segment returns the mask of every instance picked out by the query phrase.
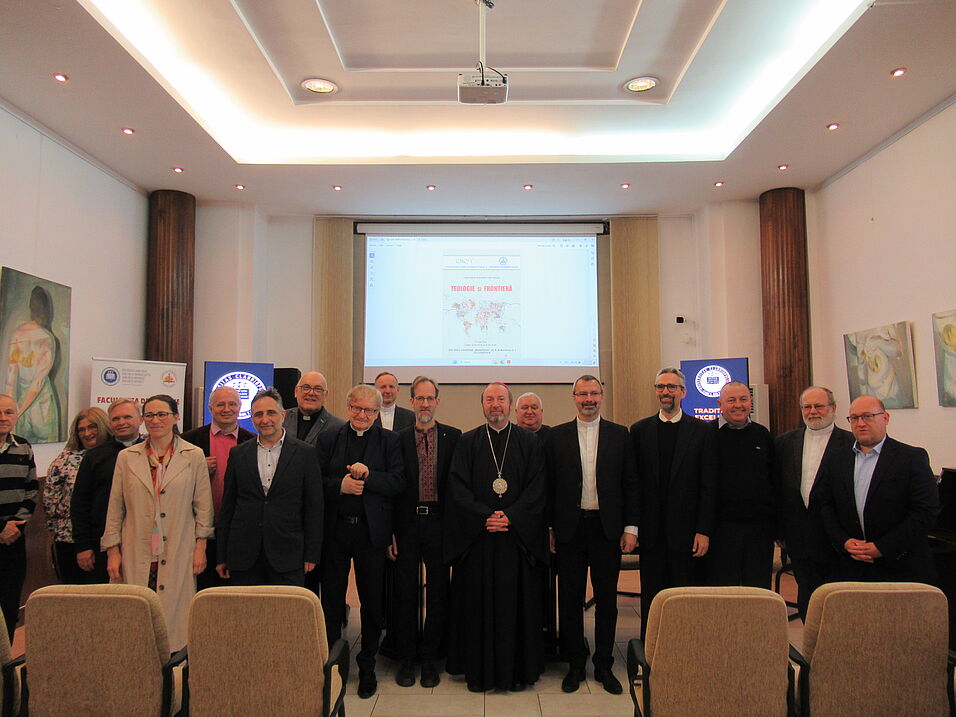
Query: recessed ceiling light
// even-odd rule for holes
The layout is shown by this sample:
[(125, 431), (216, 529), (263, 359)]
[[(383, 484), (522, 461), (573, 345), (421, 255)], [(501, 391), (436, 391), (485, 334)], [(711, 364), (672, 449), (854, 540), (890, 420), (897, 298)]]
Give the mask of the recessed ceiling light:
[(714, 182), (714, 186), (718, 188), (724, 186), (725, 182), (721, 180), (717, 180), (719, 181)]
[(173, 167), (172, 170), (175, 173), (182, 173), (184, 172), (183, 168), (179, 167)]
[(790, 166), (787, 164), (781, 164), (777, 166), (778, 170), (783, 171), (787, 170)]
[(236, 190), (244, 190), (246, 189), (245, 185), (241, 184), (235, 184), (234, 186)]
[(428, 191), (433, 191), (436, 189), (436, 185), (430, 184), (425, 186)]
[(53, 79), (59, 82), (64, 83), (69, 81), (69, 77), (62, 73), (57, 73), (53, 75)]
[(622, 189), (626, 189), (630, 188), (631, 184), (625, 182), (620, 185)]
[(826, 128), (831, 131), (837, 130), (840, 126), (840, 124), (835, 122), (831, 123), (829, 123)]
[(127, 127), (123, 127), (121, 130), (124, 134), (128, 135), (132, 135), (136, 132), (133, 128)]
[(533, 185), (531, 184), (524, 184), (523, 187), (524, 190), (529, 190), (533, 189)]
[(891, 71), (891, 77), (899, 77), (905, 74), (908, 68), (902, 67), (897, 67)]
[(333, 185), (332, 188), (333, 191), (342, 191), (343, 187), (340, 185)]
[(626, 90), (637, 93), (650, 90), (657, 86), (658, 82), (657, 78), (650, 76), (641, 76), (627, 81), (624, 86)]
[(331, 81), (319, 78), (309, 78), (304, 80), (300, 83), (301, 87), (314, 93), (321, 94), (330, 94), (334, 93), (339, 89), (337, 85)]

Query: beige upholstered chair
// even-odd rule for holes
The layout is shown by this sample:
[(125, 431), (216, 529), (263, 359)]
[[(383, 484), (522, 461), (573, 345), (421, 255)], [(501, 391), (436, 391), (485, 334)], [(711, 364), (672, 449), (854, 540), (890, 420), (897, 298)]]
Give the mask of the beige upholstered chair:
[(872, 583), (841, 582), (822, 585), (811, 595), (803, 641), (803, 655), (792, 649), (793, 658), (801, 665), (799, 677), (799, 705), (802, 714), (817, 717), (877, 717), (884, 715), (946, 716), (950, 709), (947, 686), (948, 634), (948, 609), (945, 595), (935, 587), (917, 583)]
[(20, 692), (19, 685), (20, 678), (19, 669), (23, 662), (22, 656), (16, 660), (11, 660), (11, 650), (4, 618), (0, 613), (0, 701), (0, 717), (12, 717), (19, 712)]
[(289, 586), (262, 586), (258, 587), (218, 587), (199, 591), (191, 603), (189, 618), (186, 700), (190, 717), (220, 717), (224, 715), (324, 715), (344, 714), (343, 702), (348, 675), (349, 653), (347, 644), (341, 639), (329, 650), (320, 600), (308, 589)]
[(146, 587), (120, 584), (97, 585), (58, 585), (41, 588), (32, 593), (26, 604), (26, 655), (24, 695), (31, 717), (87, 715), (126, 717), (136, 715), (164, 717), (178, 712), (178, 700), (174, 695), (173, 669), (185, 656), (183, 650), (171, 659), (168, 644), (166, 621), (157, 595)]
[(641, 715), (641, 702), (646, 715), (656, 717), (684, 717), (695, 715), (746, 717), (785, 717), (790, 707), (792, 693), (788, 657), (787, 608), (782, 597), (769, 590), (746, 587), (685, 587), (662, 590), (651, 604), (645, 642), (632, 638), (628, 651), (628, 675), (636, 715)]

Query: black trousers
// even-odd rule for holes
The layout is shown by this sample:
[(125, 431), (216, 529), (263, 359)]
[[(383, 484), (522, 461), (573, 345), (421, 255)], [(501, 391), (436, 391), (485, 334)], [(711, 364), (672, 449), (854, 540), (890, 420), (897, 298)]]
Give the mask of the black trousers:
[(341, 637), (349, 573), (354, 561), (356, 583), (361, 604), (361, 648), (355, 659), (361, 672), (374, 671), (383, 623), (383, 586), (386, 555), (385, 548), (372, 546), (369, 536), (368, 527), (364, 519), (355, 525), (336, 518), (325, 536), (323, 552), (321, 598), (326, 621), (327, 635), (330, 646)]
[(304, 586), (304, 569), (302, 565), (292, 571), (280, 572), (273, 569), (264, 553), (260, 552), (255, 564), (247, 570), (230, 570), (230, 584), (237, 586), (281, 585)]
[(559, 628), (563, 654), (573, 667), (583, 667), (586, 659), (583, 606), (585, 601), (588, 567), (595, 600), (595, 647), (592, 659), (595, 666), (610, 668), (613, 663), (613, 652), (617, 615), (617, 588), (621, 558), (619, 539), (607, 539), (597, 512), (589, 513), (587, 518), (583, 512), (571, 541), (556, 543), (556, 560), (558, 575)]
[[(205, 570), (197, 576), (197, 591), (208, 588), (222, 586), (232, 584), (232, 581), (221, 578), (216, 570), (217, 556), (217, 548), (215, 539), (207, 539), (206, 544), (206, 555), (207, 561)], [(296, 584), (301, 585), (301, 583), (274, 583), (270, 582), (269, 584)], [(245, 585), (259, 584), (261, 583), (245, 583)]]
[(405, 659), (413, 659), (416, 654), (419, 595), (419, 566), (424, 563), (426, 574), (425, 607), (425, 618), (419, 653), (422, 660), (434, 660), (439, 657), (445, 636), (449, 591), (449, 567), (443, 563), (442, 514), (431, 513), (427, 515), (414, 516), (409, 525), (396, 535), (397, 555), (395, 574), (395, 590), (397, 601), (397, 624), (394, 626), (400, 655)]
[(642, 640), (646, 635), (646, 627), (653, 599), (663, 589), (699, 585), (698, 570), (698, 559), (693, 557), (690, 550), (678, 552), (668, 549), (665, 544), (646, 549), (642, 544), (640, 556), (641, 614), (642, 618), (641, 635)]
[(831, 580), (834, 570), (834, 560), (821, 560), (811, 557), (799, 557), (790, 556), (797, 585), (797, 606), (801, 618), (805, 623), (810, 596), (821, 585)]
[(107, 570), (108, 555), (106, 551), (94, 550), (94, 566), (93, 570), (88, 572), (80, 569), (80, 584), (85, 584), (89, 585), (96, 584), (105, 584), (110, 582)]
[(63, 584), (73, 585), (78, 584), (85, 584), (85, 571), (81, 570), (78, 565), (76, 559), (76, 552), (74, 544), (70, 542), (53, 541), (53, 552), (55, 569), (58, 577)]
[(26, 573), (26, 559), (25, 536), (21, 533), (20, 537), (13, 543), (9, 545), (0, 544), (0, 607), (7, 627), (8, 637), (12, 640), (18, 619), (21, 593)]
[(774, 542), (771, 532), (762, 525), (741, 523), (722, 522), (717, 524), (711, 540), (708, 556), (708, 576), (710, 584), (716, 586), (749, 586), (770, 589), (771, 582)]

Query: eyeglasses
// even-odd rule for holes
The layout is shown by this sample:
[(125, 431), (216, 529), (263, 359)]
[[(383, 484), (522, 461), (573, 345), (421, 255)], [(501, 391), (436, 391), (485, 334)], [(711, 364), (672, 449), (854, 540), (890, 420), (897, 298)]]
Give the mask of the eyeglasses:
[(437, 397), (433, 396), (416, 396), (412, 399), (417, 403), (434, 403), (437, 401)]
[(835, 404), (802, 404), (800, 407), (802, 411), (808, 411), (812, 410), (821, 411), (830, 406)]
[(588, 398), (595, 398), (603, 395), (603, 391), (584, 391), (580, 392), (573, 392), (573, 395), (577, 397)]
[(77, 427), (77, 433), (80, 434), (91, 432), (95, 433), (99, 432), (99, 427), (95, 425), (89, 425), (91, 426), (81, 427)]
[(881, 411), (874, 413), (865, 413), (857, 415), (852, 414), (847, 416), (846, 419), (850, 425), (862, 422), (871, 423), (874, 419), (877, 416), (885, 414), (885, 411)]
[(684, 388), (684, 386), (675, 384), (654, 384), (654, 388), (658, 391), (676, 391)]
[(175, 414), (170, 412), (162, 411), (160, 412), (148, 412), (143, 414), (143, 420), (152, 420), (156, 419), (163, 420)]
[(324, 394), (328, 391), (326, 389), (320, 386), (313, 386), (306, 384), (302, 384), (297, 387), (302, 393), (314, 393), (320, 395)]
[(349, 410), (357, 415), (362, 414), (369, 417), (373, 416), (379, 412), (379, 408), (369, 408), (361, 407), (353, 405), (349, 405), (348, 408)]

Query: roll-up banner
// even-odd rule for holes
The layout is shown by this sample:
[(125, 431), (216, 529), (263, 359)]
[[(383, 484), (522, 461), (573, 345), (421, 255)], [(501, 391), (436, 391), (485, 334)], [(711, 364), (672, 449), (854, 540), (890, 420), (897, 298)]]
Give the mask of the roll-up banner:
[(107, 411), (111, 403), (118, 399), (131, 399), (140, 405), (149, 397), (158, 394), (166, 394), (175, 399), (180, 409), (180, 428), (182, 424), (182, 404), (184, 396), (186, 363), (181, 363), (92, 357), (90, 406), (96, 406)]
[(738, 380), (749, 387), (749, 371), (748, 358), (737, 358), (682, 360), (680, 366), (686, 381), (686, 395), (682, 402), (682, 411), (702, 420), (715, 420), (720, 415), (717, 401), (721, 388), (727, 383)]
[(248, 430), (256, 432), (251, 419), (251, 402), (257, 392), (273, 385), (274, 379), (274, 363), (205, 361), (204, 397), (204, 423), (209, 424), (212, 418), (208, 405), (208, 398), (214, 390), (223, 386), (233, 387), (238, 393), (241, 403), (239, 424)]

